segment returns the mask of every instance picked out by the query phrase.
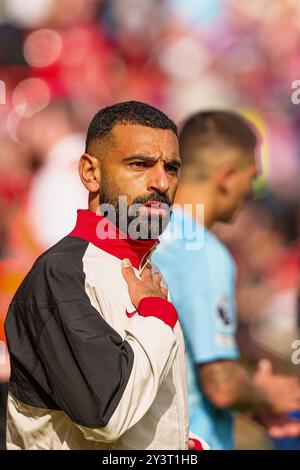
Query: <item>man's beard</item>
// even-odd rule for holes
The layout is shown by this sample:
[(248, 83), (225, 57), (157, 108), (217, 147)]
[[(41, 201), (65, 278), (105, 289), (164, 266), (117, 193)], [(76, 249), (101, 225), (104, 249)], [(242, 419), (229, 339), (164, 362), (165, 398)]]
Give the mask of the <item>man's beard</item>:
[[(122, 231), (132, 238), (143, 240), (156, 239), (165, 229), (169, 223), (171, 212), (171, 202), (167, 194), (160, 193), (153, 191), (150, 195), (144, 196), (140, 196), (134, 199), (129, 207), (127, 203), (126, 195), (122, 195), (118, 190), (108, 183), (107, 179), (103, 178), (101, 183), (101, 187), (99, 195), (100, 209), (102, 214), (104, 215)], [(164, 215), (160, 214), (151, 215), (146, 211), (138, 212), (138, 208), (144, 205), (151, 201), (161, 203), (165, 213)], [(104, 211), (100, 207), (104, 205), (108, 205), (113, 206), (114, 210), (113, 215), (103, 207)], [(121, 199), (121, 207), (120, 208), (120, 201)]]

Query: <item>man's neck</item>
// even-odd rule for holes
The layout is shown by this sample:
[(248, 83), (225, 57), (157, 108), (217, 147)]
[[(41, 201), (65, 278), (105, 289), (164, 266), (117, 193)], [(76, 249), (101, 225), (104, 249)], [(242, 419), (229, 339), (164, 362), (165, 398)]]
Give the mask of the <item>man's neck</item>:
[[(201, 184), (198, 183), (194, 185), (187, 183), (182, 183), (179, 187), (176, 196), (175, 203), (182, 206), (187, 205), (185, 209), (189, 211), (193, 218), (199, 223), (203, 225), (208, 229), (210, 229), (217, 219), (215, 210), (214, 205), (214, 197), (212, 189), (208, 182), (205, 182)], [(197, 211), (197, 204), (204, 204), (204, 221), (202, 211)]]

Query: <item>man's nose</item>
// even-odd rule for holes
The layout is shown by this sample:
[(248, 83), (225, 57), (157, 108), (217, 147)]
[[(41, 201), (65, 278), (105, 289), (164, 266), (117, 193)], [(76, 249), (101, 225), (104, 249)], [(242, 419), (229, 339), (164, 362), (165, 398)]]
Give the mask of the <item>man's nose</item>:
[(148, 186), (147, 190), (152, 191), (156, 191), (162, 193), (166, 193), (169, 189), (169, 181), (168, 176), (164, 168), (158, 167), (154, 168), (153, 168), (149, 175)]

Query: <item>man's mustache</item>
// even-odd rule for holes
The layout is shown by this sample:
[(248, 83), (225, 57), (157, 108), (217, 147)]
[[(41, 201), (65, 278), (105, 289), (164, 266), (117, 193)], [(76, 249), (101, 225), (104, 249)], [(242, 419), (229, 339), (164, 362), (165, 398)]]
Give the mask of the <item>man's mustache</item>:
[(133, 200), (132, 204), (145, 204), (151, 201), (156, 202), (162, 203), (168, 205), (168, 207), (171, 207), (172, 203), (168, 195), (166, 194), (157, 193), (153, 193), (149, 196), (142, 196), (138, 197)]

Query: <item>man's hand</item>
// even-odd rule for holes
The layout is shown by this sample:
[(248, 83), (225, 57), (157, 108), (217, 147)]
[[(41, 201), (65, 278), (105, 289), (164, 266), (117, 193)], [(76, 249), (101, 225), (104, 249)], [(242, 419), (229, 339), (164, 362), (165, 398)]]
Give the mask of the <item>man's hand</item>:
[(189, 438), (188, 449), (189, 450), (194, 450), (195, 448), (195, 444), (194, 440), (190, 439)]
[(10, 367), (8, 362), (7, 364), (1, 365), (0, 366), (0, 383), (4, 382), (8, 382), (10, 374)]
[(0, 383), (4, 382), (8, 382), (10, 374), (10, 364), (8, 351), (6, 345), (3, 341), (0, 340)]
[(271, 412), (277, 414), (282, 414), (300, 409), (300, 385), (298, 380), (294, 377), (290, 377), (282, 375), (275, 375), (272, 370), (272, 365), (270, 361), (266, 359), (264, 359), (259, 362), (257, 370), (253, 378), (255, 385), (261, 389), (265, 394), (267, 403)]
[(134, 306), (138, 308), (139, 303), (143, 298), (148, 297), (158, 297), (166, 299), (168, 294), (168, 289), (166, 285), (161, 284), (162, 276), (158, 273), (151, 274), (151, 267), (146, 267), (143, 271), (141, 275), (141, 280), (137, 277), (131, 264), (130, 260), (124, 259), (121, 264), (122, 272), (123, 276), (126, 281), (128, 285), (128, 289), (131, 300)]
[(275, 439), (284, 438), (292, 438), (300, 436), (300, 422), (286, 415), (274, 415), (267, 412), (260, 412), (254, 417), (257, 422), (263, 426), (270, 437)]
[(190, 431), (188, 447), (188, 450), (193, 450), (197, 451), (204, 450), (209, 450), (210, 448), (206, 441), (205, 441), (201, 438), (195, 434)]

